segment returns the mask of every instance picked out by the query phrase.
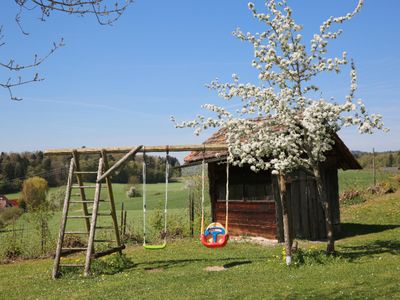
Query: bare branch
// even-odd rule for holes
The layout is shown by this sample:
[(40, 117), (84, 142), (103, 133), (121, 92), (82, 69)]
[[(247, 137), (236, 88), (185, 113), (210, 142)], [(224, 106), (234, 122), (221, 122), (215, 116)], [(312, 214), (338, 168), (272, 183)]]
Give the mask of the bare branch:
[[(115, 21), (119, 19), (122, 14), (134, 0), (14, 0), (15, 4), (18, 6), (19, 10), (15, 17), (15, 20), (20, 30), (23, 35), (30, 35), (24, 29), (22, 25), (22, 15), (24, 11), (38, 11), (41, 13), (40, 20), (44, 21), (49, 17), (52, 12), (57, 12), (81, 16), (88, 14), (95, 16), (98, 23), (102, 25), (112, 25)], [(58, 49), (64, 45), (63, 38), (57, 43), (53, 43), (53, 46), (46, 55), (42, 56), (35, 54), (31, 63), (23, 64), (16, 63), (15, 59), (11, 58), (8, 62), (0, 62), (0, 67), (11, 73), (36, 68)], [(23, 85), (44, 80), (37, 73), (30, 79), (24, 79), (20, 76), (16, 77), (12, 76), (5, 82), (0, 82), (0, 88), (4, 88), (8, 90), (11, 99), (18, 101), (22, 99), (13, 95), (13, 88)], [(6, 45), (3, 41), (3, 26), (0, 26), (0, 47)]]
[(13, 95), (12, 89), (13, 87), (20, 86), (30, 83), (35, 82), (39, 82), (44, 80), (44, 78), (40, 78), (38, 73), (36, 73), (33, 77), (33, 78), (28, 80), (24, 80), (19, 76), (17, 80), (13, 82), (11, 78), (8, 79), (6, 83), (0, 83), (0, 87), (7, 89), (9, 93), (11, 101), (12, 100), (17, 101), (21, 101), (22, 99)]
[(33, 7), (41, 10), (41, 15), (40, 20), (45, 21), (50, 15), (54, 11), (70, 14), (80, 15), (91, 14), (95, 16), (99, 24), (104, 25), (110, 25), (117, 21), (133, 0), (85, 0), (59, 0), (61, 1), (53, 0), (15, 0), (16, 4), (24, 9), (28, 9), (26, 4), (30, 3), (34, 5)]

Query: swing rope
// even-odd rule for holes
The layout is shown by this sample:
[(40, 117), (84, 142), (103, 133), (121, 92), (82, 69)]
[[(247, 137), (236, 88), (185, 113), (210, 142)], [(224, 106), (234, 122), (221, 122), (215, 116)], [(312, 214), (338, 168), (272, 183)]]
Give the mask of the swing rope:
[[(204, 154), (205, 150), (203, 150), (202, 169), (202, 176), (201, 203), (201, 232), (202, 242), (205, 246), (210, 247), (220, 247), (225, 245), (227, 240), (228, 235), (229, 236), (228, 232), (229, 212), (229, 166), (228, 159), (227, 157), (226, 166), (226, 183), (225, 204), (226, 208), (225, 213), (225, 237), (224, 242), (218, 245), (211, 245), (204, 241), (205, 227), (204, 223), (205, 215), (205, 209), (204, 205), (205, 199), (205, 156)], [(211, 224), (215, 224), (217, 223), (213, 223)]]
[(202, 169), (202, 182), (201, 199), (201, 208), (202, 206), (201, 215), (201, 233), (205, 232), (204, 231), (204, 202), (205, 198), (204, 194), (205, 186), (205, 165), (204, 150), (203, 152)]
[(229, 204), (229, 165), (228, 160), (227, 158), (226, 165), (226, 193), (225, 197), (226, 207), (226, 212), (225, 224), (226, 234), (228, 234), (228, 222)]
[(145, 152), (143, 151), (142, 177), (143, 177), (142, 190), (143, 208), (143, 245), (146, 245), (146, 169), (145, 156)]
[(165, 245), (167, 241), (167, 214), (168, 200), (168, 196), (169, 172), (170, 167), (169, 164), (169, 153), (167, 149), (166, 155), (166, 159), (165, 178), (165, 195), (164, 214), (164, 241)]
[(169, 161), (169, 155), (167, 149), (166, 158), (165, 181), (165, 188), (164, 221), (164, 233), (163, 244), (159, 245), (150, 245), (146, 244), (146, 220), (147, 208), (146, 185), (146, 167), (145, 152), (143, 149), (143, 169), (142, 173), (143, 179), (142, 190), (143, 196), (142, 194), (143, 202), (143, 246), (147, 249), (162, 249), (166, 247), (167, 241), (167, 214), (168, 202), (168, 198), (169, 168), (170, 170)]

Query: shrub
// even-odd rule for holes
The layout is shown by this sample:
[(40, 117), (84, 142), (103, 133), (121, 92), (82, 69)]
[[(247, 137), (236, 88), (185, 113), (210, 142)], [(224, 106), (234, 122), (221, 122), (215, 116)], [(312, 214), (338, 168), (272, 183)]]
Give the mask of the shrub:
[(382, 182), (374, 186), (370, 187), (366, 190), (370, 193), (374, 195), (381, 195), (386, 194), (393, 193), (397, 190), (396, 189), (391, 183), (386, 182)]
[(128, 198), (140, 197), (141, 195), (141, 194), (137, 189), (135, 186), (131, 186), (127, 192), (126, 194)]
[(18, 219), (23, 213), (23, 210), (19, 208), (15, 207), (10, 207), (8, 208), (2, 209), (0, 212), (0, 228), (6, 226), (11, 223)]
[(35, 209), (45, 202), (47, 194), (48, 188), (48, 184), (46, 180), (40, 177), (32, 177), (24, 181), (20, 199), (26, 203), (28, 210)]
[(121, 255), (117, 253), (114, 253), (114, 254), (100, 258), (94, 261), (92, 265), (92, 272), (97, 275), (104, 274), (112, 275), (118, 273), (122, 272), (127, 269), (131, 268), (135, 265), (132, 260), (128, 258), (123, 254)]
[(348, 205), (353, 205), (362, 203), (366, 201), (365, 197), (364, 197), (363, 193), (358, 190), (351, 189), (343, 192), (339, 195), (339, 200), (341, 204)]
[(321, 265), (333, 263), (341, 259), (339, 256), (327, 255), (325, 251), (311, 248), (312, 249), (304, 249), (299, 248), (297, 251), (293, 253), (293, 265), (297, 266), (306, 265)]
[(70, 248), (81, 248), (86, 247), (86, 243), (84, 242), (80, 236), (76, 235), (65, 235), (63, 245), (63, 247)]
[(48, 201), (51, 208), (54, 209), (61, 209), (63, 206), (65, 195), (65, 189), (62, 187), (51, 193), (49, 193), (48, 197)]

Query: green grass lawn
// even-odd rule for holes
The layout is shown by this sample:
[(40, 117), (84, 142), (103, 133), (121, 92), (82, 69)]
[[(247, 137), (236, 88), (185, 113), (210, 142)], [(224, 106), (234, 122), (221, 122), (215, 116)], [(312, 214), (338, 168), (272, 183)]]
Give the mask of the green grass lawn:
[[(350, 170), (344, 171), (340, 170), (338, 176), (339, 174), (339, 188), (340, 192), (350, 189), (361, 189), (359, 190), (365, 189), (373, 185), (373, 174), (372, 170), (366, 169), (361, 170)], [(391, 173), (384, 172), (377, 170), (376, 173), (376, 179), (377, 183), (384, 182), (389, 182), (393, 180), (394, 176), (399, 175)]]
[[(208, 249), (202, 246), (197, 239), (172, 240), (164, 251), (146, 251), (140, 246), (129, 246), (125, 251), (127, 258), (134, 262), (131, 266), (113, 271), (114, 258), (105, 256), (104, 262), (109, 262), (109, 267), (103, 269), (103, 273), (90, 278), (84, 278), (78, 275), (69, 274), (56, 281), (51, 280), (52, 259), (47, 259), (20, 261), (0, 266), (0, 299), (80, 299), (84, 298), (155, 299), (286, 299), (400, 299), (400, 284), (398, 278), (400, 274), (400, 192), (371, 199), (362, 204), (343, 207), (341, 212), (343, 227), (342, 237), (337, 241), (338, 258), (325, 259), (317, 251), (324, 248), (324, 243), (300, 241), (301, 248), (316, 256), (315, 260), (309, 257), (307, 264), (289, 268), (283, 265), (281, 257), (282, 246), (265, 247), (247, 243), (230, 242), (224, 249)], [(218, 272), (211, 272), (203, 270), (210, 266), (225, 266), (225, 270)], [(140, 213), (140, 205), (133, 203), (130, 212)], [(72, 259), (82, 259), (79, 255)]]

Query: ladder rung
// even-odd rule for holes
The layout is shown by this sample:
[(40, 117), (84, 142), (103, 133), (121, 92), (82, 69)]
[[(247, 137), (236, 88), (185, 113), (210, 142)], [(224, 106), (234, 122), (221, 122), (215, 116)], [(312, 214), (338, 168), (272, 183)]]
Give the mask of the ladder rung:
[(67, 218), (76, 219), (87, 218), (87, 219), (92, 217), (90, 216), (92, 215), (88, 216), (67, 216)]
[[(81, 186), (77, 185), (74, 185), (70, 188), (83, 188), (81, 189), (88, 188), (96, 188), (96, 185)], [(101, 186), (101, 188), (106, 188), (105, 186)]]
[(96, 174), (99, 172), (95, 171), (75, 171), (74, 174)]
[(58, 266), (63, 267), (83, 267), (86, 265), (82, 264), (61, 264)]
[(100, 229), (109, 230), (114, 229), (114, 227), (110, 226), (100, 226), (96, 227), (96, 229)]
[(90, 234), (88, 232), (76, 231), (72, 231), (68, 232), (65, 232), (65, 234)]
[(62, 248), (62, 250), (73, 251), (73, 250), (80, 251), (86, 251), (87, 249), (88, 248), (78, 247), (70, 247), (66, 248)]
[[(94, 201), (92, 200), (70, 200), (69, 203), (94, 203)], [(106, 201), (101, 199), (101, 200), (98, 201), (100, 202), (106, 202)]]
[(94, 242), (110, 242), (108, 243), (116, 242), (116, 240), (108, 240), (101, 239), (97, 240), (94, 240)]

